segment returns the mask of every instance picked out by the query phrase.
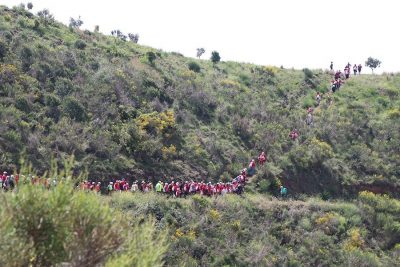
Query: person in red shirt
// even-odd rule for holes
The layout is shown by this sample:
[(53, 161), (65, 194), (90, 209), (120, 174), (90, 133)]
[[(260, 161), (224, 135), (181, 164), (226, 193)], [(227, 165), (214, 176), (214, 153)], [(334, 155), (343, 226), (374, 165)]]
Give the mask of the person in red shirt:
[(168, 195), (169, 191), (169, 184), (167, 183), (166, 182), (163, 189), (164, 193), (167, 193)]
[(117, 180), (114, 185), (114, 191), (120, 191), (120, 182), (121, 181)]
[(125, 182), (124, 187), (124, 191), (129, 191), (129, 183), (127, 182)]
[(245, 177), (247, 177), (247, 169), (245, 168), (241, 171), (241, 175)]
[(290, 138), (294, 141), (298, 138), (299, 134), (298, 135), (297, 129), (294, 129), (289, 135)]
[(261, 166), (265, 164), (264, 163), (266, 162), (266, 156), (264, 151), (262, 151), (258, 158), (259, 163)]
[(173, 190), (176, 197), (180, 197), (181, 193), (179, 182), (176, 182), (173, 187)]
[(102, 183), (98, 182), (95, 187), (95, 192), (98, 193), (99, 193), (101, 188), (101, 184)]

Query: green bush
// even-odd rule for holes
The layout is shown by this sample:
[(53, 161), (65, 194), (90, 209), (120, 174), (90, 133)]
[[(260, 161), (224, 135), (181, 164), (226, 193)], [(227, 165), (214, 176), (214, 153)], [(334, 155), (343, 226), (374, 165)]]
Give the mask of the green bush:
[(152, 65), (154, 64), (154, 60), (156, 59), (156, 54), (154, 52), (150, 51), (146, 53), (146, 57), (149, 63)]
[(75, 41), (75, 44), (74, 44), (77, 49), (83, 50), (85, 49), (87, 45), (86, 42), (80, 39), (79, 39)]
[(195, 73), (199, 73), (201, 69), (199, 64), (197, 64), (197, 63), (193, 61), (188, 63), (188, 68), (192, 71), (197, 72)]
[(221, 57), (220, 56), (218, 52), (216, 51), (212, 51), (211, 56), (210, 60), (211, 58), (211, 60), (214, 64), (220, 62)]
[(70, 118), (81, 122), (87, 119), (87, 117), (86, 112), (84, 107), (79, 101), (72, 97), (68, 97), (70, 98), (66, 98), (63, 102), (63, 105), (64, 113), (66, 113)]
[(6, 43), (1, 40), (0, 41), (0, 61), (1, 63), (6, 56), (8, 51), (8, 47)]
[[(54, 189), (49, 191), (40, 186), (26, 185), (21, 187), (18, 194), (9, 194), (3, 197), (4, 206), (0, 210), (4, 224), (0, 226), (1, 235), (0, 242), (3, 249), (7, 248), (8, 253), (3, 255), (0, 260), (3, 266), (13, 262), (23, 265), (48, 266), (68, 262), (80, 265), (94, 265), (104, 261), (122, 242), (122, 227), (123, 221), (119, 215), (100, 203), (97, 197), (83, 193), (74, 193), (70, 182), (61, 183)], [(16, 256), (21, 251), (25, 251), (24, 255)]]
[(15, 103), (15, 107), (20, 110), (26, 112), (24, 113), (29, 113), (30, 111), (30, 105), (28, 101), (25, 97), (21, 96), (17, 98)]

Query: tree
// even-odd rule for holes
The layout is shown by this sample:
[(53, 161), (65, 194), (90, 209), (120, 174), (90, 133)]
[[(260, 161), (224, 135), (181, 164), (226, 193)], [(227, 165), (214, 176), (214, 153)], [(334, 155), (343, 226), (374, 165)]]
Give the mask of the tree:
[(370, 68), (371, 68), (373, 74), (374, 69), (378, 67), (380, 67), (381, 61), (377, 59), (375, 59), (371, 57), (369, 57), (365, 63), (366, 66)]
[(30, 11), (33, 7), (33, 4), (30, 2), (28, 4), (27, 2), (27, 7)]
[(219, 53), (217, 51), (213, 51), (211, 55), (211, 60), (214, 64), (219, 62), (221, 58), (220, 57)]
[(79, 15), (78, 19), (75, 20), (75, 19), (71, 17), (70, 20), (69, 27), (77, 29), (79, 29), (79, 27), (83, 25), (83, 21), (82, 21), (80, 16)]
[(138, 43), (139, 38), (139, 34), (128, 33), (128, 36), (130, 40), (131, 41), (135, 43)]
[(98, 33), (99, 31), (99, 25), (95, 25), (95, 27), (94, 32)]
[(155, 58), (156, 60), (156, 56), (154, 52), (149, 51), (149, 52), (146, 53), (146, 56), (148, 60), (148, 61), (152, 66), (154, 63)]
[(41, 19), (44, 23), (46, 25), (47, 25), (53, 22), (54, 21), (54, 17), (53, 16), (48, 9), (44, 9), (40, 11), (37, 14)]
[(112, 36), (115, 36), (121, 40), (126, 41), (127, 37), (127, 36), (123, 34), (120, 30), (116, 29), (118, 30), (112, 30), (111, 32)]
[(199, 59), (202, 55), (203, 54), (205, 53), (205, 49), (203, 48), (197, 48), (197, 56)]

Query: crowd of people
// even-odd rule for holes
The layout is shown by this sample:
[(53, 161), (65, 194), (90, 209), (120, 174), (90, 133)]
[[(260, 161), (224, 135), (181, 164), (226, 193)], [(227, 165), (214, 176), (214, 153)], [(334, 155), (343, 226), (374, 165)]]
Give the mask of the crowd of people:
[[(228, 182), (220, 182), (214, 183), (210, 182), (189, 180), (183, 181), (175, 181), (174, 177), (166, 181), (164, 178), (164, 181), (160, 180), (154, 186), (152, 182), (144, 180), (140, 182), (136, 180), (131, 183), (125, 179), (110, 181), (107, 186), (107, 193), (110, 194), (117, 192), (129, 191), (133, 193), (138, 192), (142, 192), (144, 193), (154, 191), (159, 194), (163, 194), (175, 197), (185, 197), (189, 195), (197, 194), (207, 196), (211, 196), (224, 195), (230, 193), (234, 193), (240, 195), (244, 192), (245, 187), (249, 177), (255, 174), (256, 166), (256, 161), (252, 159), (248, 167), (241, 170), (240, 174)], [(96, 190), (96, 183), (94, 182), (83, 181), (79, 186), (81, 189), (91, 191), (100, 191), (99, 186)], [(259, 155), (258, 160), (259, 164), (262, 165), (266, 162), (266, 156), (264, 151)]]
[[(326, 97), (328, 105), (331, 105), (333, 102), (332, 98), (332, 94), (339, 90), (342, 84), (344, 84), (346, 80), (350, 78), (351, 67), (350, 63), (346, 64), (343, 74), (339, 69), (335, 73), (333, 69), (333, 63), (331, 60), (330, 68), (331, 72), (334, 73), (331, 83), (331, 88), (330, 86), (331, 91), (326, 94)], [(305, 121), (308, 126), (312, 126), (314, 121), (313, 116), (314, 109), (311, 106), (306, 109), (307, 113)], [(297, 129), (293, 129), (289, 134), (289, 138), (294, 142), (299, 137), (299, 133)], [(360, 75), (362, 70), (362, 64), (355, 64), (352, 66), (354, 75)], [(317, 107), (320, 105), (322, 98), (322, 94), (318, 91), (315, 96), (316, 105)]]
[[(353, 68), (350, 63), (349, 63), (345, 66), (343, 74), (340, 70), (337, 70), (334, 74), (334, 78), (331, 82), (331, 89), (333, 93), (340, 89), (341, 85), (344, 84), (344, 80), (345, 80), (349, 79), (352, 67), (354, 75), (360, 75), (362, 70), (362, 65), (360, 64), (355, 64), (354, 63)], [(333, 73), (333, 62), (332, 61), (330, 65), (330, 69)]]
[[(112, 179), (108, 184), (103, 186), (101, 182), (89, 181), (82, 181), (77, 185), (77, 189), (83, 191), (100, 193), (105, 191), (110, 195), (114, 192), (141, 192), (145, 193), (154, 191), (159, 194), (163, 194), (175, 197), (185, 197), (189, 195), (197, 194), (207, 196), (212, 196), (223, 195), (231, 193), (242, 195), (249, 178), (255, 174), (256, 168), (256, 160), (252, 159), (247, 168), (242, 169), (239, 175), (234, 178), (229, 182), (220, 182), (214, 183), (210, 182), (189, 180), (185, 181), (179, 181), (172, 178), (168, 181), (163, 181), (159, 180), (155, 185), (150, 181), (134, 181), (131, 183), (126, 179)], [(39, 176), (14, 174), (9, 175), (5, 170), (0, 177), (0, 188), (6, 191), (11, 191), (18, 187), (18, 183), (30, 183), (34, 185), (40, 185), (47, 189), (57, 186), (57, 179), (45, 178)], [(257, 159), (260, 166), (264, 165), (267, 160), (266, 152), (261, 152)], [(280, 190), (281, 195), (284, 196), (287, 194), (287, 189), (282, 186)]]
[(41, 185), (46, 188), (49, 189), (52, 187), (56, 186), (58, 183), (57, 179), (45, 178), (42, 177), (29, 174), (28, 176), (17, 174), (10, 174), (6, 171), (4, 171), (3, 174), (0, 174), (0, 189), (4, 190), (5, 191), (11, 191), (18, 187), (19, 184), (25, 184), (30, 183), (34, 185)]

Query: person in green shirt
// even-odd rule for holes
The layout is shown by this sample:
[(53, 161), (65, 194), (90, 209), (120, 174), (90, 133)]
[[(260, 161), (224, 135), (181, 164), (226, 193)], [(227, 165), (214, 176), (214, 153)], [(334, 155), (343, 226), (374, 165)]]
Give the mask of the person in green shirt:
[(113, 190), (113, 182), (110, 182), (108, 186), (107, 187), (109, 196), (112, 192)]
[(158, 183), (157, 183), (155, 188), (157, 193), (161, 193), (163, 188), (163, 186), (161, 182), (162, 181), (158, 181)]
[(286, 197), (287, 195), (287, 188), (283, 186), (280, 186), (280, 193), (282, 198)]

